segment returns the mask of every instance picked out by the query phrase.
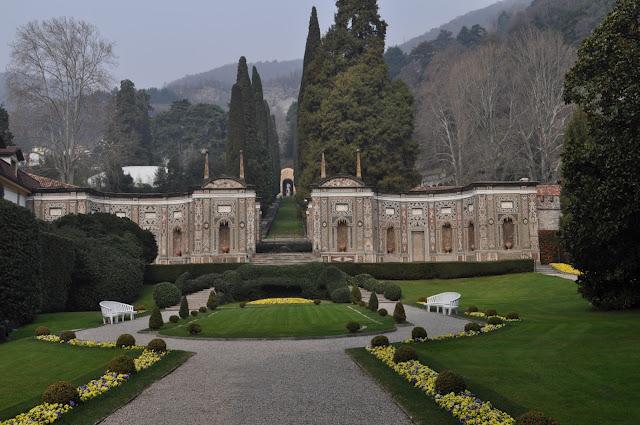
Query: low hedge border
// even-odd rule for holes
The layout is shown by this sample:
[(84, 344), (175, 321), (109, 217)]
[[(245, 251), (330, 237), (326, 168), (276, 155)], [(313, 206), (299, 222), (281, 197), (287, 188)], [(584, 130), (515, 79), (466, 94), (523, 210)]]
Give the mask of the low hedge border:
[[(489, 262), (437, 262), (415, 263), (329, 263), (352, 276), (363, 274), (369, 274), (377, 279), (386, 280), (448, 279), (507, 274), (534, 272), (534, 261), (529, 259), (508, 260)], [(221, 274), (229, 270), (235, 270), (246, 263), (212, 263), (206, 264), (152, 265), (146, 265), (144, 277), (145, 284), (154, 284), (167, 281), (174, 282), (182, 273), (189, 272), (194, 277), (215, 273)]]

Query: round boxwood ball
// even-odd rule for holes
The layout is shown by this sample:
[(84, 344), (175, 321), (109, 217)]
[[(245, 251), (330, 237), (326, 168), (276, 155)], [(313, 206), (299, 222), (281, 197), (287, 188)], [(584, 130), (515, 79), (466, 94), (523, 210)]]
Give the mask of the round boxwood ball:
[(378, 310), (378, 314), (383, 317), (387, 316), (388, 315), (388, 311), (385, 309), (383, 308)]
[(41, 336), (50, 335), (50, 331), (48, 327), (44, 326), (38, 326), (35, 330), (35, 335), (37, 336)]
[(351, 293), (348, 287), (341, 287), (336, 289), (330, 294), (331, 300), (335, 303), (350, 303), (351, 301)]
[(510, 320), (518, 320), (520, 318), (518, 313), (514, 312), (509, 312), (505, 317)]
[(202, 313), (206, 313), (208, 311), (207, 307), (203, 306), (199, 308), (199, 312)]
[(387, 337), (383, 335), (379, 335), (374, 337), (373, 337), (371, 341), (371, 347), (385, 347), (389, 346), (389, 341)]
[(393, 359), (395, 363), (400, 363), (409, 361), (413, 360), (417, 360), (417, 355), (416, 350), (412, 347), (408, 345), (402, 345), (396, 349)]
[(320, 305), (322, 301), (320, 299), (316, 299), (313, 301), (315, 305)]
[(169, 319), (170, 322), (173, 323), (178, 323), (180, 321), (180, 317), (177, 315), (171, 315)]
[(427, 331), (422, 327), (414, 327), (412, 330), (412, 339), (426, 339), (428, 335), (427, 336)]
[(466, 310), (466, 312), (471, 313), (478, 312), (479, 310), (477, 306), (473, 305), (471, 306), (469, 306)]
[(118, 337), (116, 342), (116, 346), (121, 347), (130, 347), (135, 345), (135, 339), (132, 335), (128, 334), (123, 334)]
[(166, 352), (167, 350), (166, 342), (162, 339), (158, 338), (155, 338), (150, 341), (147, 345), (147, 349), (151, 351), (157, 352), (159, 353)]
[(176, 305), (180, 302), (181, 296), (181, 292), (179, 288), (172, 283), (168, 282), (158, 283), (154, 288), (153, 293), (153, 298), (158, 308), (163, 309), (171, 306)]
[(73, 339), (76, 339), (76, 335), (75, 332), (71, 331), (62, 331), (60, 334), (60, 338), (65, 342), (67, 342)]
[(515, 425), (558, 425), (558, 422), (551, 418), (546, 417), (543, 413), (536, 411), (529, 411), (516, 418)]
[(240, 308), (245, 308), (247, 303), (245, 302), (241, 302), (239, 305)]
[(504, 323), (502, 319), (498, 317), (494, 316), (491, 316), (487, 321), (487, 323), (490, 325), (499, 325)]
[(42, 395), (42, 399), (44, 403), (57, 404), (70, 404), (71, 402), (78, 403), (79, 399), (79, 395), (76, 387), (69, 382), (65, 381), (59, 381), (50, 385), (49, 385)]
[(495, 316), (497, 315), (497, 311), (494, 309), (489, 309), (485, 311), (485, 315), (488, 317)]
[(396, 301), (400, 300), (402, 293), (400, 286), (394, 283), (387, 282), (384, 286), (384, 291), (383, 293), (385, 298), (392, 301)]
[(347, 323), (346, 327), (349, 331), (351, 333), (356, 333), (361, 327), (361, 326), (358, 322), (352, 321)]
[(441, 395), (445, 395), (451, 393), (457, 394), (464, 391), (466, 389), (466, 385), (464, 379), (459, 375), (454, 372), (447, 370), (441, 372), (436, 379), (435, 386), (436, 392)]
[(125, 355), (121, 355), (112, 359), (107, 366), (107, 370), (117, 373), (122, 374), (135, 374), (136, 370), (134, 360), (130, 357)]
[(200, 313), (196, 310), (194, 310), (190, 312), (191, 316), (195, 317), (199, 315), (197, 314)]
[(201, 333), (202, 332), (202, 328), (200, 324), (195, 323), (191, 323), (187, 326), (187, 330), (190, 335), (196, 335)]
[(465, 332), (480, 332), (481, 330), (481, 325), (475, 322), (470, 322), (466, 324), (464, 328)]

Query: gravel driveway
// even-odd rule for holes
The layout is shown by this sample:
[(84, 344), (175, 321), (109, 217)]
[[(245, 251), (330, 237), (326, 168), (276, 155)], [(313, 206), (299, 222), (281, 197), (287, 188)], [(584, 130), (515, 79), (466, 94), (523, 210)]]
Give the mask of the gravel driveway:
[[(197, 353), (174, 372), (149, 387), (130, 403), (106, 418), (103, 423), (110, 424), (252, 424), (411, 424), (410, 420), (386, 393), (350, 359), (344, 349), (368, 345), (370, 337), (337, 338), (317, 340), (245, 341), (212, 341), (164, 338), (169, 348), (191, 351)], [(79, 338), (107, 341), (113, 341), (122, 333), (133, 333), (138, 343), (146, 343), (155, 336), (151, 334), (135, 334), (139, 330), (147, 327), (148, 321), (147, 317), (136, 320), (77, 332)], [(462, 330), (466, 321), (405, 306), (408, 320), (427, 329), (430, 336)], [(410, 336), (411, 327), (402, 327), (388, 335), (391, 341), (399, 341)], [(392, 306), (380, 306), (391, 310)], [(172, 313), (167, 311), (165, 319)]]

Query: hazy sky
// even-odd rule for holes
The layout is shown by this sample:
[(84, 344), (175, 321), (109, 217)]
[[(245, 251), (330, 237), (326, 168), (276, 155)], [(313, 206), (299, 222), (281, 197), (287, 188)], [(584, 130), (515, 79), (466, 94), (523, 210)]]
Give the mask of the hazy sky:
[[(138, 87), (159, 86), (185, 75), (204, 71), (227, 63), (236, 62), (239, 56), (246, 55), (249, 61), (302, 58), (311, 6), (317, 5), (321, 27), (324, 32), (331, 23), (335, 9), (335, 0), (67, 0), (3, 0), (0, 9), (0, 70), (4, 70), (10, 58), (9, 44), (14, 37), (16, 28), (31, 20), (63, 16), (71, 16), (91, 22), (98, 27), (103, 37), (115, 42), (118, 67), (113, 71), (117, 80), (128, 78), (134, 81)], [(389, 24), (387, 44), (393, 45), (401, 43), (470, 10), (477, 9), (496, 2), (498, 0), (379, 0), (382, 16)]]

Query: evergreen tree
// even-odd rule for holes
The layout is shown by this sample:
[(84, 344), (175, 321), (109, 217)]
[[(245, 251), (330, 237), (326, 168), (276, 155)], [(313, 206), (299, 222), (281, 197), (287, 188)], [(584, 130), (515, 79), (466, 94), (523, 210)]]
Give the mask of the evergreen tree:
[(385, 54), (384, 58), (389, 70), (389, 75), (391, 79), (395, 79), (400, 73), (403, 67), (408, 63), (408, 59), (407, 55), (403, 52), (401, 48), (396, 46), (388, 49)]
[(640, 33), (638, 29), (640, 14), (640, 3), (635, 0), (619, 0), (614, 9), (599, 27), (583, 43), (579, 50), (577, 63), (567, 75), (565, 86), (566, 100), (579, 106), (582, 111), (578, 111), (567, 129), (563, 162), (563, 209), (562, 232), (565, 248), (569, 253), (575, 266), (584, 273), (578, 279), (580, 291), (594, 306), (604, 309), (620, 309), (640, 307), (640, 228), (638, 224), (640, 220), (640, 167), (640, 119), (640, 86), (637, 82), (640, 65)]
[(9, 129), (9, 117), (8, 113), (4, 107), (0, 104), (0, 148), (3, 148), (12, 145), (13, 136)]
[(289, 108), (287, 112), (286, 119), (287, 128), (286, 139), (284, 143), (284, 150), (283, 155), (286, 160), (295, 162), (294, 160), (296, 151), (295, 147), (297, 143), (297, 125), (298, 103), (294, 102)]
[(270, 146), (271, 142), (270, 128), (271, 124), (271, 116), (268, 104), (264, 99), (262, 81), (255, 65), (252, 70), (252, 82), (253, 96), (255, 104), (256, 117), (257, 147), (257, 154), (255, 160), (255, 183), (257, 187), (257, 192), (262, 199), (262, 203), (267, 205), (271, 203), (275, 194), (273, 192), (276, 171), (274, 167), (273, 151)]
[(414, 168), (417, 146), (411, 139), (413, 131), (413, 103), (411, 94), (404, 83), (390, 80), (383, 56), (387, 24), (379, 17), (376, 0), (338, 0), (335, 24), (329, 29), (307, 70), (315, 76), (305, 87), (298, 113), (299, 146), (304, 147), (298, 155), (300, 163), (297, 189), (299, 198), (308, 195), (310, 185), (319, 178), (318, 162), (321, 152), (326, 152), (329, 172), (347, 172), (355, 174), (355, 152), (359, 147), (363, 152), (363, 175), (366, 181), (385, 191), (398, 191), (410, 189), (420, 179)]
[[(313, 111), (314, 103), (310, 100), (306, 103), (303, 102), (303, 97), (307, 92), (307, 86), (311, 84), (314, 79), (314, 73), (312, 70), (312, 64), (316, 57), (316, 54), (321, 44), (321, 36), (316, 7), (314, 5), (311, 12), (303, 62), (303, 70), (297, 105), (298, 108), (303, 105)], [(298, 120), (296, 125), (295, 138), (296, 143), (293, 146), (294, 167), (297, 175), (301, 170), (302, 159), (305, 148), (307, 122), (299, 120), (300, 114), (296, 113)]]
[(238, 176), (239, 170), (239, 152), (245, 148), (245, 137), (246, 131), (245, 120), (242, 102), (242, 95), (240, 87), (237, 83), (232, 86), (230, 105), (229, 108), (228, 133), (226, 148), (226, 165), (227, 173), (232, 176)]

